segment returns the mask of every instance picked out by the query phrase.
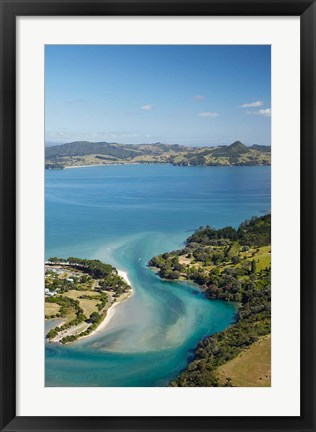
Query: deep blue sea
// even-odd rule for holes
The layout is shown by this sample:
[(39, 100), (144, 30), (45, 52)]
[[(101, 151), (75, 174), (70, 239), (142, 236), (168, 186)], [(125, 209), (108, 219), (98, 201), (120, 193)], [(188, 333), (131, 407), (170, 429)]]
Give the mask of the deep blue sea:
[(235, 320), (236, 305), (216, 300), (210, 302), (192, 283), (163, 281), (147, 267), (148, 260), (154, 255), (181, 248), (186, 238), (198, 227), (208, 225), (219, 227), (230, 225), (236, 227), (244, 220), (270, 211), (271, 167), (175, 167), (168, 165), (118, 165), (101, 167), (88, 167), (59, 170), (46, 170), (46, 256), (93, 258), (108, 262), (127, 273), (133, 287), (134, 295), (116, 307), (116, 312), (104, 331), (66, 346), (50, 343), (45, 343), (46, 357), (46, 386), (165, 386), (182, 371), (192, 359), (197, 342), (206, 336), (224, 329)]

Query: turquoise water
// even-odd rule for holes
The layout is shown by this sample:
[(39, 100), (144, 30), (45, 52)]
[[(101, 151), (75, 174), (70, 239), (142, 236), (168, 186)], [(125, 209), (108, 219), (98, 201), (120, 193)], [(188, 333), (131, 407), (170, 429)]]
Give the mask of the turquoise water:
[(129, 165), (121, 166), (80, 168), (57, 171), (46, 171), (46, 258), (51, 256), (96, 258), (110, 263), (127, 272), (134, 290), (133, 296), (118, 306), (112, 319), (103, 331), (68, 346), (46, 343), (46, 386), (164, 386), (182, 370), (193, 357), (194, 350), (199, 340), (228, 326), (235, 319), (236, 305), (225, 302), (207, 300), (194, 284), (163, 281), (145, 266), (151, 257), (160, 253), (182, 247), (184, 241), (196, 228), (207, 224), (217, 227), (228, 225), (236, 226), (245, 219), (270, 211), (270, 167), (174, 167), (167, 165)]

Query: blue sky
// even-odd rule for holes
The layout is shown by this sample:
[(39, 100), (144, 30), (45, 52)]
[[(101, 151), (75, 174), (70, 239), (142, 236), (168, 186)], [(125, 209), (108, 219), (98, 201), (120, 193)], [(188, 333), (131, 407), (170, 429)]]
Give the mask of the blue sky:
[(45, 47), (45, 140), (48, 144), (69, 142), (79, 140), (127, 143), (147, 143), (160, 142), (193, 146), (209, 146), (229, 144), (237, 139), (248, 145), (256, 144), (271, 145), (271, 107), (270, 46), (160, 45), (127, 45), (121, 46), (97, 45), (51, 45)]

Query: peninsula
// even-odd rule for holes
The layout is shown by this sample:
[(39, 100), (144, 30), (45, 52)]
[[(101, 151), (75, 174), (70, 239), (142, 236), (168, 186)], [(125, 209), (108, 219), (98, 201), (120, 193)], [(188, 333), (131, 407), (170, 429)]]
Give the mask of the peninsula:
[(119, 271), (110, 265), (97, 260), (90, 260), (71, 257), (65, 259), (54, 257), (45, 262), (45, 319), (51, 319), (56, 318), (61, 320), (60, 324), (49, 331), (46, 337), (49, 341), (66, 344), (90, 335), (104, 323), (111, 306), (128, 298), (132, 292), (126, 273)]
[(253, 145), (248, 147), (241, 142), (237, 141), (228, 146), (224, 145), (215, 147), (190, 147), (174, 144), (174, 145), (158, 143), (150, 144), (124, 144), (101, 142), (78, 141), (45, 148), (45, 165), (46, 169), (58, 169), (85, 166), (125, 164), (159, 164), (164, 163), (176, 166), (242, 166), (271, 165), (271, 146)]
[(206, 338), (199, 343), (195, 354), (195, 358), (170, 386), (271, 386), (271, 380), (271, 218), (271, 214), (260, 217), (255, 217), (242, 223), (237, 230), (232, 227), (217, 229), (208, 226), (199, 229), (187, 239), (184, 249), (160, 255), (151, 259), (149, 265), (157, 270), (160, 277), (169, 280), (189, 280), (198, 284), (208, 298), (235, 302), (239, 304), (236, 322), (223, 331)]

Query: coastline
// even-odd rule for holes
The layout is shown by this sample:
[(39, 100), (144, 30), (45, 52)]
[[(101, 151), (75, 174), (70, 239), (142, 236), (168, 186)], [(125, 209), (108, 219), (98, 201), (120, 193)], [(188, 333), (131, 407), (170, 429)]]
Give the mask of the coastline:
[[(175, 167), (213, 167), (211, 168), (218, 167), (252, 167), (257, 166), (255, 167), (271, 166), (271, 164), (259, 164), (255, 165), (247, 164), (223, 164), (201, 165), (181, 165), (175, 164), (168, 162), (159, 161), (155, 162), (153, 161), (147, 162), (135, 162), (128, 161), (124, 162), (119, 162), (100, 164), (79, 165), (65, 166), (61, 169), (67, 169), (91, 167), (107, 167), (114, 166), (137, 165), (169, 165)], [(52, 168), (48, 170), (53, 170)]]
[(62, 169), (71, 169), (76, 168), (93, 167), (103, 166), (120, 165), (124, 165), (122, 164), (115, 163), (113, 164), (98, 164), (82, 165), (66, 166)]
[[(132, 162), (121, 162), (123, 163), (118, 163), (100, 164), (80, 165), (66, 166), (65, 165), (63, 169), (81, 168), (88, 167), (96, 167), (105, 166), (107, 167), (112, 166), (126, 165), (130, 165), (149, 164), (157, 164), (155, 163), (150, 163)], [(161, 163), (160, 161), (159, 164)]]
[(130, 280), (129, 280), (127, 272), (121, 270), (117, 270), (119, 276), (121, 276), (125, 281), (129, 286), (130, 284), (131, 290), (132, 292), (133, 290)]
[(91, 337), (91, 336), (101, 332), (102, 331), (103, 331), (110, 322), (114, 316), (118, 306), (123, 302), (129, 298), (134, 294), (134, 291), (128, 276), (127, 272), (121, 270), (117, 270), (119, 276), (120, 276), (124, 279), (126, 283), (128, 283), (131, 288), (129, 292), (127, 294), (123, 294), (117, 301), (113, 302), (109, 308), (108, 307), (106, 315), (104, 318), (96, 329), (88, 335), (80, 337), (75, 341), (75, 343), (85, 338)]
[[(106, 314), (96, 329), (87, 335), (81, 336), (74, 341), (68, 342), (64, 345), (75, 343), (83, 339), (91, 336), (104, 330), (114, 316), (118, 306), (127, 299), (131, 297), (134, 293), (134, 291), (128, 276), (127, 272), (117, 269), (117, 274), (130, 286), (130, 290), (126, 293), (123, 293), (118, 299), (113, 301), (113, 297), (109, 294), (108, 295), (111, 300), (110, 304), (106, 310)], [(50, 342), (56, 343), (60, 343), (60, 340), (54, 340), (54, 339)], [(58, 325), (60, 326), (65, 323), (63, 321)]]

